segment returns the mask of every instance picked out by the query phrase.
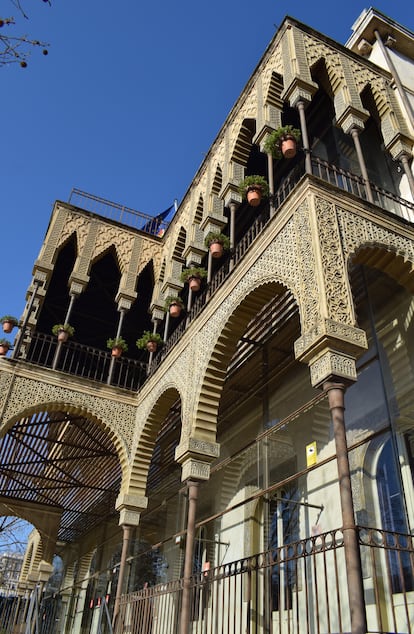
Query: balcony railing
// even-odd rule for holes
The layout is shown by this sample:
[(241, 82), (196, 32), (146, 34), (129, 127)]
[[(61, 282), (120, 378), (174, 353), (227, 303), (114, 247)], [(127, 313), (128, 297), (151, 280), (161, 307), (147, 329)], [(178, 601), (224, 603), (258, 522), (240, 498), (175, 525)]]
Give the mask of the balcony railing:
[[(235, 634), (276, 632), (280, 634), (320, 634), (351, 631), (343, 529), (338, 529), (283, 546), (193, 575), (191, 582), (191, 632), (203, 634)], [(368, 632), (412, 634), (414, 626), (414, 550), (411, 536), (374, 529), (359, 528)], [(122, 597), (115, 633), (136, 632), (143, 634), (178, 634), (180, 619), (183, 584), (181, 580), (161, 584)]]
[(48, 368), (53, 368), (69, 374), (103, 383), (108, 383), (113, 386), (135, 391), (142, 385), (146, 378), (147, 372), (147, 364), (125, 357), (113, 358), (109, 352), (104, 351), (69, 340), (61, 345), (58, 356), (55, 356), (58, 348), (56, 337), (37, 332), (32, 334), (24, 359), (29, 362)]
[[(323, 180), (330, 183), (347, 192), (353, 194), (366, 201), (368, 200), (366, 185), (362, 177), (342, 169), (330, 164), (316, 157), (312, 159), (312, 173)], [(414, 204), (382, 188), (370, 181), (370, 187), (373, 197), (374, 203), (380, 207), (410, 222), (414, 222)]]

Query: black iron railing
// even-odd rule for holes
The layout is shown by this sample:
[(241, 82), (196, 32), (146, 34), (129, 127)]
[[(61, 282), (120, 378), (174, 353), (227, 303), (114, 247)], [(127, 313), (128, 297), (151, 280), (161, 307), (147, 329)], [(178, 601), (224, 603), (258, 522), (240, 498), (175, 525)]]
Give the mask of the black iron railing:
[[(337, 167), (315, 156), (312, 160), (312, 174), (333, 185), (366, 201), (368, 200), (367, 190), (366, 185), (362, 177)], [(414, 203), (406, 200), (401, 197), (382, 188), (370, 180), (370, 187), (374, 204), (410, 222), (414, 222)]]
[(69, 203), (80, 208), (97, 214), (103, 217), (142, 231), (151, 235), (162, 235), (170, 223), (164, 221), (161, 214), (155, 217), (132, 209), (123, 205), (89, 194), (78, 189), (74, 188), (71, 192), (69, 199)]
[[(88, 346), (80, 344), (72, 340), (62, 344), (56, 357), (58, 346), (56, 337), (37, 332), (31, 335), (24, 358), (29, 362), (48, 368), (53, 368), (72, 375), (105, 383), (108, 382), (109, 373), (112, 360), (111, 353)], [(121, 357), (113, 360), (114, 367), (111, 376), (110, 385), (134, 391), (138, 390), (145, 380), (147, 372), (147, 364), (125, 357)]]
[[(346, 580), (346, 557), (343, 532), (340, 528), (294, 542), (256, 555), (201, 571), (191, 578), (191, 631), (198, 632), (230, 634), (277, 632), (281, 634), (301, 634), (351, 631), (348, 590)], [(361, 550), (368, 631), (378, 633), (394, 632), (412, 634), (414, 627), (414, 605), (412, 598), (414, 567), (414, 550), (411, 536), (376, 529), (358, 528)], [(183, 579), (160, 584), (122, 597), (119, 616), (115, 633), (130, 631), (151, 632), (175, 634), (179, 633)]]

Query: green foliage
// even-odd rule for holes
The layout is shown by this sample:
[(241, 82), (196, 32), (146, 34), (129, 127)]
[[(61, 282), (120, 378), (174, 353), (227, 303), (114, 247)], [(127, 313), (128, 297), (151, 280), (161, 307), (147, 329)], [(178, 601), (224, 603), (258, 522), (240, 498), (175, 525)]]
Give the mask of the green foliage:
[(182, 299), (178, 296), (169, 296), (165, 299), (164, 310), (168, 311), (170, 306), (173, 304), (177, 304), (178, 305), (183, 309), (184, 307), (184, 303)]
[(207, 270), (201, 267), (191, 267), (183, 270), (180, 277), (181, 277), (181, 281), (185, 283), (186, 282), (191, 278), (198, 278), (202, 280), (203, 279), (207, 277)]
[(6, 315), (0, 318), (0, 323), (2, 324), (5, 322), (9, 322), (13, 324), (15, 327), (18, 323), (18, 319), (15, 317), (10, 315)]
[(139, 349), (145, 349), (149, 342), (155, 342), (158, 346), (162, 346), (163, 340), (159, 333), (155, 333), (148, 331), (144, 331), (144, 332), (141, 338), (137, 339), (136, 344)]
[(128, 350), (128, 346), (125, 340), (121, 337), (116, 337), (114, 338), (109, 338), (107, 341), (107, 347), (110, 349), (116, 348), (120, 348), (124, 353)]
[(220, 232), (209, 232), (205, 238), (205, 244), (208, 248), (212, 242), (217, 242), (223, 245), (224, 250), (229, 250), (230, 248), (230, 241), (228, 237), (224, 234)]
[(74, 335), (75, 330), (70, 324), (66, 323), (64, 324), (55, 324), (52, 329), (52, 333), (55, 335), (58, 335), (58, 332), (62, 330), (66, 332), (70, 338)]
[(268, 136), (264, 144), (264, 149), (267, 154), (271, 154), (275, 158), (281, 158), (282, 155), (281, 150), (281, 145), (282, 141), (289, 137), (293, 137), (297, 143), (300, 140), (301, 136), (300, 130), (296, 129), (291, 125), (287, 125), (279, 128), (271, 132)]
[(263, 197), (267, 197), (269, 193), (269, 187), (267, 182), (265, 178), (259, 175), (249, 175), (244, 178), (239, 185), (239, 192), (245, 199), (247, 194), (248, 190), (253, 189), (260, 190)]

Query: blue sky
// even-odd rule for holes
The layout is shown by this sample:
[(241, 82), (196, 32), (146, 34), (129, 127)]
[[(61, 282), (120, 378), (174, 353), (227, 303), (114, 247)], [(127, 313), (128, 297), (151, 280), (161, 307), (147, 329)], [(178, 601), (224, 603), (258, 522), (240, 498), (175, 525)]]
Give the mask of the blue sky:
[[(180, 201), (229, 111), (285, 15), (294, 17), (342, 43), (350, 37), (352, 24), (368, 3), (354, 0), (334, 4), (326, 1), (282, 0), (210, 0), (206, 4), (187, 0), (150, 2), (93, 0), (52, 0), (52, 7), (40, 0), (22, 0), (31, 20), (21, 20), (14, 30), (51, 43), (49, 56), (34, 51), (25, 70), (14, 64), (0, 69), (1, 91), (0, 109), (2, 122), (0, 203), (3, 241), (0, 251), (1, 290), (0, 314), (21, 316), (34, 262), (38, 254), (55, 199), (67, 200), (73, 186), (152, 215), (163, 210), (176, 198)], [(379, 1), (373, 6), (414, 30), (412, 3), (405, 0)], [(1, 15), (13, 15), (11, 0), (0, 0)]]

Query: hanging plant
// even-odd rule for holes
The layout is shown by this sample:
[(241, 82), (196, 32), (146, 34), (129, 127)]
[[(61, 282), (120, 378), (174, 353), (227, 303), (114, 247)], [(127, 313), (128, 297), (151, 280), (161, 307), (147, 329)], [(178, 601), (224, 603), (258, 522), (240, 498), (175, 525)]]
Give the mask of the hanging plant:
[(297, 144), (301, 137), (300, 130), (295, 128), (291, 125), (286, 125), (271, 132), (268, 136), (264, 144), (264, 149), (267, 154), (271, 154), (274, 158), (279, 159), (282, 157), (289, 159), (295, 157), (297, 150)]
[(163, 345), (163, 340), (160, 334), (148, 331), (144, 331), (144, 332), (141, 338), (137, 339), (136, 344), (139, 349), (146, 349), (150, 352), (154, 353), (157, 349)]
[(239, 192), (245, 200), (246, 198), (248, 202), (253, 208), (259, 206), (263, 197), (267, 197), (269, 194), (269, 187), (265, 178), (259, 175), (249, 175), (244, 178), (239, 185)]
[(184, 308), (184, 303), (182, 299), (178, 296), (168, 296), (165, 301), (164, 308), (165, 311), (169, 311), (169, 314), (173, 317), (180, 317), (181, 313)]
[(54, 325), (52, 329), (52, 333), (57, 336), (58, 341), (64, 342), (68, 340), (68, 338), (73, 336), (75, 331), (73, 327), (70, 324), (67, 323), (63, 324), (58, 324)]
[(222, 257), (224, 251), (230, 249), (230, 241), (228, 237), (224, 234), (220, 232), (209, 232), (205, 238), (205, 244), (209, 249), (213, 258), (218, 258)]
[(205, 268), (199, 267), (192, 267), (183, 270), (181, 274), (181, 281), (185, 283), (188, 282), (189, 286), (192, 291), (196, 292), (200, 290), (202, 280), (207, 277), (207, 272)]
[(5, 356), (11, 347), (11, 342), (4, 338), (2, 339), (0, 339), (0, 356)]
[(2, 323), (3, 329), (4, 332), (8, 334), (12, 332), (13, 328), (18, 325), (18, 319), (15, 317), (10, 315), (6, 315), (0, 318), (0, 323)]
[(107, 346), (112, 352), (112, 356), (117, 357), (121, 357), (122, 353), (128, 351), (128, 345), (122, 337), (114, 337), (116, 338), (111, 338), (107, 340)]

